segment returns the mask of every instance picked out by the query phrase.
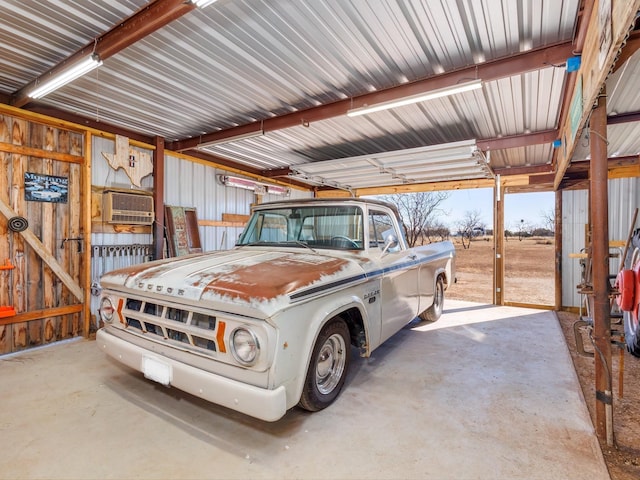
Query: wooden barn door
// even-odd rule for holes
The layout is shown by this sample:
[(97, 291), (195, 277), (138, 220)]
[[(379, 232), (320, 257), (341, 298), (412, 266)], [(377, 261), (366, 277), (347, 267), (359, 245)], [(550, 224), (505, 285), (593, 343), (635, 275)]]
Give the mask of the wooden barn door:
[(86, 334), (83, 316), (84, 292), (82, 288), (87, 245), (83, 239), (91, 233), (83, 231), (83, 172), (85, 141), (84, 133), (4, 114), (0, 110), (0, 267), (0, 354), (12, 352), (80, 335)]

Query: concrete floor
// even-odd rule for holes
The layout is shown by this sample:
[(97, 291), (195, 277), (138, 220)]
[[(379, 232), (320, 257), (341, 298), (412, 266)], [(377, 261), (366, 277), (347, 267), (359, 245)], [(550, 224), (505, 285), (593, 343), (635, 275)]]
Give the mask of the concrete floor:
[(0, 358), (0, 479), (45, 478), (73, 479), (106, 478), (196, 478), (449, 479), (609, 479), (561, 330), (553, 312), (447, 301), (443, 317), (432, 325), (411, 324), (366, 359), (355, 358), (345, 389), (334, 406), (312, 415), (294, 408), (279, 423), (264, 423), (148, 381), (138, 374), (107, 359), (94, 342), (79, 340)]

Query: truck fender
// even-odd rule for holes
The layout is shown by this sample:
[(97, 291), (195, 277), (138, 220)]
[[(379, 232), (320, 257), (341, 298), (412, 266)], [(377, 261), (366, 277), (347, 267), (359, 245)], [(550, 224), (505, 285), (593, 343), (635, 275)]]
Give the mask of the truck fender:
[(312, 352), (320, 332), (329, 321), (352, 308), (357, 308), (362, 316), (367, 344), (370, 344), (368, 324), (368, 316), (363, 300), (355, 295), (336, 300), (328, 305), (329, 310), (323, 310), (318, 312), (314, 317), (309, 327), (309, 331), (315, 332), (308, 337), (308, 341), (304, 345), (303, 350), (306, 354), (305, 361), (300, 363), (300, 367), (297, 372), (295, 380), (295, 385), (292, 385), (292, 395), (296, 400), (296, 405), (301, 396), (308, 368), (311, 360)]

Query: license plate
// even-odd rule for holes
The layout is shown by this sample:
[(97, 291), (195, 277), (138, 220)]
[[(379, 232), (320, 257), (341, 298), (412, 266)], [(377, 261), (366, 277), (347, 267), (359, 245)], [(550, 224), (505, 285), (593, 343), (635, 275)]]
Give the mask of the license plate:
[(171, 365), (159, 361), (154, 358), (148, 357), (143, 357), (142, 362), (142, 371), (145, 377), (166, 386), (170, 385), (172, 373)]

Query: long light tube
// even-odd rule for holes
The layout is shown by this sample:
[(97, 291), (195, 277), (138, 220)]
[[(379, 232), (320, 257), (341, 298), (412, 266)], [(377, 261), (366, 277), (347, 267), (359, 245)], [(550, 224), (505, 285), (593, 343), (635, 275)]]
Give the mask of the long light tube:
[(64, 85), (76, 79), (102, 65), (102, 62), (97, 54), (94, 53), (72, 67), (59, 73), (54, 75), (50, 80), (46, 81), (29, 93), (29, 98), (38, 99), (50, 93)]
[(433, 99), (474, 90), (478, 89), (482, 87), (482, 80), (478, 79), (472, 81), (438, 89), (423, 93), (401, 98), (397, 100), (388, 101), (368, 106), (352, 109), (347, 111), (347, 116), (351, 117), (399, 107), (421, 102)]
[(218, 0), (194, 0), (193, 3), (199, 8), (204, 8), (211, 4), (216, 2)]
[(234, 187), (254, 191), (259, 194), (263, 194), (267, 193), (271, 194), (289, 196), (290, 194), (290, 188), (268, 184), (265, 184), (249, 179), (219, 174), (218, 179), (224, 186)]

